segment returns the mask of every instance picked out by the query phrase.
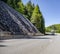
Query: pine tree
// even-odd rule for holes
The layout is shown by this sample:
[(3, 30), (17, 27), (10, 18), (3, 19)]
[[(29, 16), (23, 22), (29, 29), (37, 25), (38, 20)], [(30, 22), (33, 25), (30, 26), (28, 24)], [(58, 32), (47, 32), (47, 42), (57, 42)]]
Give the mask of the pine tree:
[(18, 8), (18, 2), (23, 2), (20, 0), (15, 0), (16, 7)]
[(17, 3), (22, 1), (20, 0), (7, 0), (6, 4), (7, 2), (7, 4), (15, 9), (17, 8)]
[(23, 3), (22, 2), (18, 2), (17, 6), (18, 4), (18, 11), (23, 14), (25, 14), (25, 7)]
[(30, 21), (30, 17), (31, 18), (34, 7), (34, 3), (33, 5), (31, 1), (29, 1), (26, 5), (27, 13), (28, 17), (27, 17)]
[(43, 17), (42, 15), (41, 24), (41, 29), (38, 30), (45, 34), (45, 22)]
[(7, 4), (12, 7), (12, 5), (11, 0), (7, 0)]
[(33, 12), (31, 19), (31, 21), (37, 28), (41, 33), (45, 33), (45, 29), (44, 18), (43, 18), (38, 5), (37, 4)]

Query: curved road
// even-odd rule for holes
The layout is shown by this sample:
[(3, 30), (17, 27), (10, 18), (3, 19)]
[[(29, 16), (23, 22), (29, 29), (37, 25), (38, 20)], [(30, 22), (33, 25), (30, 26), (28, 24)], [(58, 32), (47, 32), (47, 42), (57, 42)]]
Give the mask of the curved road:
[(56, 36), (52, 35), (48, 35), (50, 36), (40, 36), (34, 37), (31, 39), (32, 38), (28, 39), (16, 39), (4, 40), (0, 40), (0, 54), (60, 54), (60, 35), (54, 35)]

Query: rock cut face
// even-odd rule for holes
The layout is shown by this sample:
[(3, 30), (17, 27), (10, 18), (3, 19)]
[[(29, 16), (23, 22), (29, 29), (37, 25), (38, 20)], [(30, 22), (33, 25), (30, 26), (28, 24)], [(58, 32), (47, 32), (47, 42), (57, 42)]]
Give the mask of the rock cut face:
[(12, 34), (16, 34), (19, 35), (17, 34), (22, 35), (30, 33), (38, 33), (39, 32), (35, 26), (26, 18), (20, 13), (15, 10), (7, 5), (7, 4), (2, 1), (0, 1), (0, 31), (8, 31), (12, 33)]

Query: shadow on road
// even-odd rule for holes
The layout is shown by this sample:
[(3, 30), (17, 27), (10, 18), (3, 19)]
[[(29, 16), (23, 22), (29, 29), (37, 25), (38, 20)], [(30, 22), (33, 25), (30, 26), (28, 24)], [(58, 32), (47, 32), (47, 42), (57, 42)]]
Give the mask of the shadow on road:
[(51, 38), (45, 37), (28, 37), (18, 38), (19, 37), (13, 39), (49, 39)]
[[(14, 36), (11, 38), (4, 38), (0, 39), (0, 42), (4, 42), (1, 40), (13, 39), (52, 39), (47, 36), (46, 37), (44, 36), (22, 36), (18, 35), (20, 36)], [(51, 36), (51, 35), (50, 34), (50, 36)]]
[(51, 39), (49, 38), (31, 38), (34, 39)]
[(0, 47), (7, 47), (7, 45), (0, 45)]
[(3, 42), (3, 40), (0, 40), (0, 42)]
[[(44, 37), (25, 37), (21, 38), (11, 38), (14, 39), (50, 39), (52, 38)], [(7, 39), (1, 39), (4, 40), (9, 40)], [(0, 40), (0, 42), (4, 42), (2, 41)]]

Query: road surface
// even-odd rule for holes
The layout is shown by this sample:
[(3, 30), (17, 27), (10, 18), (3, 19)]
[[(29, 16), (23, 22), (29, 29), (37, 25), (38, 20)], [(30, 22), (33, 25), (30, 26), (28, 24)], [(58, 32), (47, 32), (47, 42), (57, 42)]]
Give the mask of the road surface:
[(32, 38), (28, 39), (16, 39), (4, 40), (0, 40), (0, 54), (60, 54), (60, 35), (54, 35), (56, 36), (52, 35), (54, 36), (50, 35), (52, 36), (48, 35), (50, 36), (45, 36), (41, 37), (43, 36), (34, 37), (31, 39)]

